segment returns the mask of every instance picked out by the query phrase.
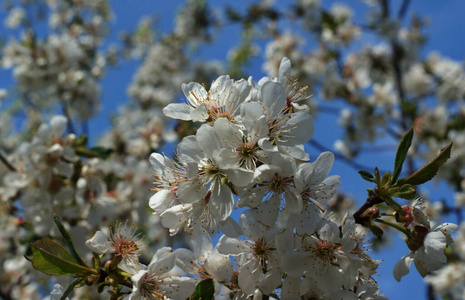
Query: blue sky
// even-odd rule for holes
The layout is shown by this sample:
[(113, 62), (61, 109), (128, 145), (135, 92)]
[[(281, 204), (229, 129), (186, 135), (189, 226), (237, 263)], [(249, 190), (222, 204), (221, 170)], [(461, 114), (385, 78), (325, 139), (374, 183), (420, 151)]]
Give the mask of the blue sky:
[[(430, 17), (431, 24), (426, 31), (429, 38), (424, 54), (436, 50), (446, 57), (456, 60), (463, 61), (465, 57), (465, 20), (463, 12), (465, 11), (465, 1), (461, 0), (438, 1), (432, 0), (412, 0), (410, 12), (415, 11), (420, 15)], [(165, 31), (172, 29), (175, 12), (184, 1), (124, 0), (122, 1), (110, 1), (115, 15), (109, 42), (116, 42), (120, 31), (129, 31), (135, 28), (140, 17), (148, 15), (157, 15), (161, 18), (157, 24), (159, 30)], [(109, 117), (117, 112), (119, 106), (127, 103), (129, 99), (126, 90), (139, 65), (138, 61), (127, 61), (118, 66), (109, 69), (105, 77), (102, 81), (103, 101), (103, 108), (89, 124), (94, 140), (111, 124)], [(379, 271), (380, 276), (378, 280), (382, 291), (391, 299), (426, 299), (425, 287), (419, 274), (413, 269), (410, 274), (403, 278), (401, 283), (396, 283), (392, 275), (392, 269), (395, 263), (400, 257), (408, 252), (406, 245), (401, 239), (395, 238), (387, 249), (379, 254), (372, 253), (374, 257), (386, 259), (381, 264)], [(204, 49), (200, 49), (196, 56), (201, 57), (211, 57), (224, 61), (230, 48), (234, 47), (239, 40), (239, 33), (236, 27), (229, 26), (216, 35), (216, 42)], [(341, 175), (342, 185), (340, 189), (362, 202), (366, 197), (366, 183), (360, 179), (355, 170), (337, 161), (331, 173)], [(325, 115), (316, 121), (314, 138), (330, 148), (340, 133), (340, 129), (335, 125), (336, 117)], [(381, 152), (365, 156), (360, 162), (366, 165), (378, 166), (384, 169), (392, 169), (394, 153)], [(328, 8), (332, 3), (339, 2), (345, 3), (355, 8), (357, 19), (363, 22), (365, 4), (360, 1), (333, 1), (321, 0)], [(265, 75), (262, 70), (263, 56), (259, 55), (252, 63), (249, 69), (251, 75), (258, 78)], [(437, 187), (429, 186), (428, 190), (431, 195), (440, 195), (452, 201), (452, 193), (442, 184)], [(10, 88), (13, 83), (10, 70), (0, 70), (0, 88)], [(0, 27), (0, 37), (10, 36), (12, 32)], [(209, 1), (219, 8), (229, 1)], [(235, 5), (245, 5), (253, 1), (238, 0)], [(310, 150), (312, 161), (318, 156), (318, 151)], [(402, 1), (392, 0), (393, 6), (398, 7)], [(274, 1), (282, 6), (291, 1)], [(3, 11), (0, 15), (0, 20), (4, 19)], [(264, 44), (259, 44), (262, 48), (262, 54)]]

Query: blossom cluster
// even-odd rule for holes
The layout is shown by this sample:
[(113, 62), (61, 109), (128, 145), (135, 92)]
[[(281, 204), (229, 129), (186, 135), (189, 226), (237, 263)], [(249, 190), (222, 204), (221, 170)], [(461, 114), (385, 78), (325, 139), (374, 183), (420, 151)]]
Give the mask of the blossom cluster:
[[(303, 146), (313, 135), (313, 120), (305, 103), (309, 98), (290, 76), (290, 61), (285, 57), (281, 63), (278, 77), (261, 79), (257, 83), (250, 79), (237, 81), (222, 75), (212, 83), (208, 92), (202, 85), (193, 82), (182, 86), (187, 102), (167, 105), (163, 111), (167, 116), (189, 121), (203, 122), (195, 135), (185, 137), (178, 145), (175, 159), (154, 152), (150, 158), (154, 173), (155, 193), (148, 204), (173, 236), (182, 230), (191, 233), (194, 250), (161, 248), (154, 256), (151, 263), (132, 276), (133, 288), (130, 299), (147, 298), (164, 295), (172, 300), (190, 296), (199, 280), (210, 278), (214, 280), (216, 298), (233, 293), (235, 300), (258, 295), (279, 295), (280, 299), (297, 299), (301, 297), (350, 298), (367, 297), (373, 299), (382, 299), (372, 275), (376, 273), (378, 262), (369, 257), (364, 246), (365, 233), (362, 227), (356, 224), (352, 216), (347, 215), (342, 219), (324, 210), (326, 203), (334, 194), (340, 183), (338, 175), (328, 176), (334, 160), (333, 153), (324, 152), (312, 163)], [(220, 229), (223, 234), (214, 248), (210, 235)], [(235, 208), (245, 208), (237, 221), (232, 216)]]

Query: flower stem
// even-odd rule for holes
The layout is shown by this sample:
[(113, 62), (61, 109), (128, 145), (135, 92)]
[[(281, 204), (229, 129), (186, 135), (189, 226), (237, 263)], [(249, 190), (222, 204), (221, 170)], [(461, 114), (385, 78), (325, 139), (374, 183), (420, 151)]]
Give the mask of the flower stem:
[(398, 224), (388, 221), (381, 219), (377, 219), (373, 221), (375, 221), (379, 223), (381, 223), (389, 226), (400, 231), (406, 235), (408, 237), (410, 237), (411, 236), (409, 231), (404, 227)]

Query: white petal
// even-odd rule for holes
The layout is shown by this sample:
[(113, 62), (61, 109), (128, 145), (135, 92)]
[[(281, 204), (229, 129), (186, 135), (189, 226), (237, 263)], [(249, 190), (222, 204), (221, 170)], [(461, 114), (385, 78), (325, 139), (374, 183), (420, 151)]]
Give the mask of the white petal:
[(175, 264), (187, 273), (191, 274), (195, 274), (198, 268), (198, 266), (194, 263), (196, 259), (194, 255), (190, 250), (183, 248), (179, 248), (174, 251), (174, 253), (177, 259)]
[(223, 221), (227, 219), (230, 215), (234, 204), (234, 200), (233, 195), (230, 189), (227, 185), (222, 185), (221, 187), (216, 183), (213, 190), (212, 189), (210, 200), (208, 204), (211, 213), (217, 221)]
[(317, 159), (314, 163), (312, 163), (313, 167), (312, 182), (322, 182), (328, 175), (331, 169), (334, 162), (334, 155), (332, 152), (326, 151), (328, 152), (323, 152)]
[(283, 130), (282, 135), (288, 138), (288, 142), (284, 143), (289, 146), (295, 146), (293, 145), (303, 144), (309, 141), (313, 135), (314, 131), (313, 119), (311, 115), (305, 112), (301, 111), (296, 113), (290, 114), (290, 117), (283, 126)]
[(188, 84), (182, 84), (181, 88), (183, 92), (186, 97), (186, 99), (193, 107), (197, 107), (200, 103), (204, 102), (207, 98), (207, 92), (204, 87), (200, 84), (195, 82), (191, 82)]
[(201, 150), (209, 157), (213, 157), (213, 152), (222, 148), (220, 141), (217, 137), (214, 128), (209, 125), (205, 124), (204, 123), (197, 131), (196, 136), (198, 145)]
[(278, 214), (280, 209), (280, 200), (278, 196), (274, 195), (267, 201), (261, 203), (257, 210), (258, 212), (258, 216), (257, 216), (261, 223), (265, 225), (270, 227), (274, 225), (277, 219)]
[(191, 181), (187, 181), (180, 183), (179, 187), (178, 188), (178, 195), (177, 195), (180, 201), (184, 203), (196, 203), (200, 201), (204, 198), (207, 192), (206, 188), (199, 182), (193, 180)]
[(300, 277), (306, 272), (311, 270), (310, 259), (309, 254), (296, 251), (292, 251), (284, 254), (282, 258), (282, 266), (283, 271), (294, 277)]
[(190, 116), (193, 122), (203, 122), (207, 120), (209, 116), (207, 110), (206, 104), (205, 103), (201, 103), (198, 107), (195, 108), (190, 111)]
[(160, 275), (165, 273), (171, 270), (174, 266), (176, 260), (176, 256), (175, 255), (172, 251), (170, 247), (163, 247), (156, 252), (151, 261), (148, 267), (148, 272), (151, 274)]
[(250, 209), (243, 212), (240, 217), (239, 223), (243, 232), (244, 236), (253, 241), (257, 241), (259, 239), (264, 237), (267, 230), (263, 225), (259, 223), (257, 210)]
[(262, 273), (261, 269), (259, 266), (257, 260), (249, 259), (242, 267), (238, 277), (239, 286), (243, 292), (248, 295), (253, 294), (257, 286), (259, 280)]
[(407, 274), (409, 273), (410, 268), (412, 260), (411, 252), (401, 258), (396, 264), (394, 267), (393, 272), (394, 277), (396, 281), (400, 282), (401, 278)]
[(180, 157), (182, 161), (191, 162), (199, 162), (204, 156), (197, 142), (197, 140), (195, 136), (186, 136), (188, 137), (184, 137), (182, 141), (178, 144), (177, 149), (177, 153), (179, 157)]
[(228, 279), (230, 279), (233, 274), (233, 266), (231, 260), (228, 256), (223, 255), (219, 253), (215, 253), (208, 257), (204, 264), (206, 271), (213, 276), (216, 280), (221, 281), (225, 281)]
[(105, 253), (109, 253), (114, 251), (111, 246), (111, 244), (107, 235), (101, 231), (97, 231), (92, 238), (86, 241), (85, 244), (91, 251), (101, 254)]
[[(262, 103), (254, 102), (248, 102), (243, 104), (241, 108), (242, 118), (243, 125), (249, 130), (254, 127), (255, 123), (263, 116), (264, 110), (261, 104)], [(267, 130), (266, 134), (268, 134), (268, 125), (266, 130)]]
[(426, 259), (426, 263), (427, 271), (430, 272), (435, 271), (441, 268), (447, 262), (447, 258), (444, 252), (446, 245), (446, 236), (441, 232), (434, 231), (427, 234), (425, 238), (424, 243)]
[(191, 215), (190, 211), (192, 210), (192, 204), (183, 204), (181, 205), (177, 205), (170, 208), (166, 210), (160, 215), (161, 219), (161, 224), (166, 228), (173, 229), (177, 229), (189, 219)]
[(188, 121), (192, 120), (192, 119), (190, 115), (192, 108), (188, 105), (184, 103), (172, 103), (170, 104), (169, 104), (163, 109), (163, 113), (168, 117), (175, 119), (179, 119), (181, 120)]
[(287, 276), (282, 285), (281, 298), (283, 300), (298, 300), (302, 298), (300, 298), (299, 287), (301, 279), (296, 277), (288, 276)]
[(273, 119), (283, 110), (286, 103), (286, 99), (284, 87), (279, 83), (269, 81), (264, 83), (261, 89), (261, 93), (262, 101), (266, 111), (267, 116), (271, 120)]
[(248, 253), (250, 250), (247, 244), (243, 241), (235, 238), (231, 238), (224, 235), (219, 239), (219, 240), (217, 244), (217, 249), (219, 253), (226, 255), (231, 255), (235, 256), (240, 255), (246, 253)]
[(66, 117), (64, 116), (57, 115), (52, 118), (50, 122), (50, 126), (54, 136), (57, 137), (61, 137), (65, 131), (66, 129), (67, 123), (68, 121)]
[(238, 207), (242, 207), (246, 206), (251, 208), (255, 208), (256, 207), (260, 204), (262, 200), (265, 195), (265, 192), (267, 188), (263, 187), (259, 187), (257, 188), (253, 188), (248, 191), (238, 199), (237, 204)]
[(303, 145), (289, 146), (279, 144), (277, 147), (281, 153), (287, 154), (288, 155), (296, 159), (303, 161), (308, 161), (310, 158), (308, 153), (304, 150)]
[(283, 85), (286, 84), (287, 81), (291, 71), (291, 64), (290, 60), (286, 57), (283, 57), (280, 64), (279, 68), (279, 72), (278, 76), (279, 80)]
[(168, 190), (160, 190), (150, 198), (149, 202), (149, 206), (153, 209), (155, 213), (159, 215), (164, 212), (175, 199), (175, 195), (172, 192)]
[(252, 171), (241, 168), (235, 167), (237, 168), (226, 169), (222, 169), (223, 172), (233, 184), (239, 187), (242, 187), (247, 186), (253, 183), (254, 176), (254, 172)]
[(198, 237), (192, 239), (192, 244), (194, 253), (200, 262), (204, 262), (207, 258), (210, 254), (211, 256), (213, 246), (212, 242), (211, 237), (207, 232), (203, 230)]
[(226, 220), (219, 223), (219, 228), (221, 232), (227, 236), (232, 238), (236, 238), (242, 234), (242, 232), (239, 226), (236, 221), (233, 218), (229, 217)]
[(172, 299), (185, 299), (191, 296), (195, 290), (196, 282), (194, 279), (187, 277), (172, 276), (170, 277), (163, 278), (159, 285), (161, 292)]
[(225, 118), (220, 118), (215, 121), (214, 125), (214, 129), (216, 133), (216, 135), (220, 138), (222, 143), (224, 147), (229, 146), (232, 144), (238, 146), (242, 141), (242, 134), (238, 126), (235, 125), (230, 122)]
[(295, 250), (295, 238), (294, 233), (290, 230), (283, 230), (276, 235), (275, 241), (276, 247), (279, 252), (283, 254), (287, 252)]

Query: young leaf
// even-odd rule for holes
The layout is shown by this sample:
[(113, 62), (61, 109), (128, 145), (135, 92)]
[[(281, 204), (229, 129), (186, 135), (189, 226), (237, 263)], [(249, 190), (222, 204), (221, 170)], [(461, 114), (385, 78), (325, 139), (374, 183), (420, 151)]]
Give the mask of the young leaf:
[(358, 171), (358, 172), (364, 180), (365, 180), (369, 182), (375, 183), (375, 181), (374, 177), (371, 173), (367, 171), (361, 170), (362, 171)]
[(393, 196), (408, 200), (412, 200), (416, 197), (417, 193), (415, 189), (412, 185), (407, 184), (403, 184), (393, 195)]
[(89, 268), (89, 266), (84, 262), (75, 249), (74, 245), (72, 241), (71, 237), (67, 231), (59, 218), (55, 215), (54, 216), (54, 221), (63, 237), (70, 252), (75, 261), (76, 262), (82, 266)]
[(96, 272), (92, 269), (86, 268), (75, 263), (73, 258), (65, 248), (48, 238), (43, 238), (30, 245), (34, 256), (31, 258), (26, 257), (32, 264), (35, 269), (49, 275), (65, 275), (78, 274), (83, 275)]
[(193, 294), (190, 298), (190, 300), (210, 300), (214, 299), (214, 291), (215, 293), (214, 283), (213, 279), (209, 278), (209, 279), (202, 280), (202, 281), (198, 283)]
[(452, 143), (451, 143), (441, 150), (439, 154), (435, 159), (418, 170), (407, 178), (399, 182), (399, 185), (409, 184), (414, 186), (422, 184), (430, 180), (434, 177), (441, 166), (450, 158)]
[(392, 178), (392, 182), (396, 182), (402, 170), (402, 167), (406, 157), (408, 151), (411, 145), (413, 137), (413, 128), (408, 131), (408, 132), (402, 139), (397, 150), (396, 156), (395, 158), (393, 174)]

